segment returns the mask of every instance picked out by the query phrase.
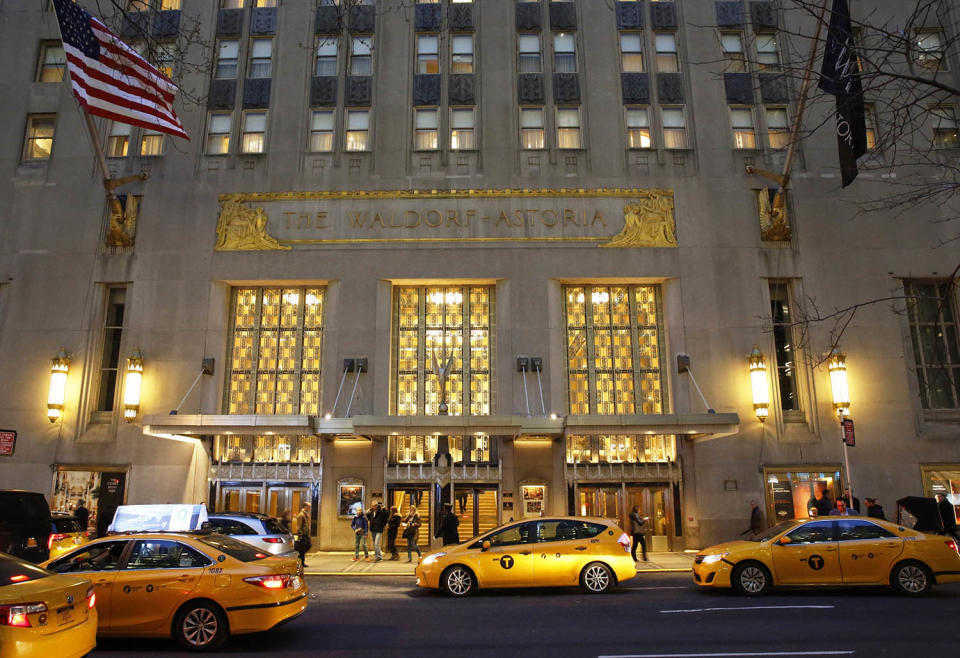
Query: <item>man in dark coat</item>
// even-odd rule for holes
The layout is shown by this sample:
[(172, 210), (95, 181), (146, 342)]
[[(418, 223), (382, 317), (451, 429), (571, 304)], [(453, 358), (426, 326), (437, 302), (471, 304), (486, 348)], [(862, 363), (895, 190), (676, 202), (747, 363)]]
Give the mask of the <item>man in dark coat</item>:
[(458, 530), (459, 520), (452, 510), (452, 505), (447, 502), (444, 506), (444, 514), (441, 520), (440, 530), (443, 546), (460, 543)]
[(881, 519), (886, 521), (883, 507), (877, 503), (875, 498), (867, 497), (865, 498), (866, 504), (866, 512), (868, 517)]
[(938, 508), (945, 533), (954, 537), (958, 538), (956, 515), (956, 511), (954, 505), (942, 494), (937, 494), (936, 499), (938, 504)]
[(88, 528), (89, 514), (89, 510), (85, 507), (83, 499), (78, 499), (77, 506), (74, 511), (74, 515), (77, 519), (81, 529), (83, 532), (87, 532)]
[(369, 525), (369, 530), (372, 535), (375, 557), (375, 561), (383, 561), (381, 545), (383, 533), (387, 525), (389, 518), (388, 512), (384, 508), (381, 502), (377, 501), (367, 514)]
[(750, 536), (755, 536), (763, 531), (763, 524), (762, 513), (756, 500), (750, 500), (751, 512), (750, 525), (740, 536), (750, 533)]
[(834, 507), (834, 502), (830, 499), (826, 481), (814, 481), (814, 496), (809, 499), (807, 506), (808, 509), (813, 508), (817, 509), (817, 516), (829, 516)]
[(629, 516), (631, 528), (631, 534), (632, 538), (631, 551), (632, 557), (635, 563), (637, 561), (637, 557), (636, 553), (638, 544), (641, 548), (643, 561), (647, 561), (647, 551), (645, 539), (645, 531), (646, 517), (641, 517), (640, 514), (639, 506), (634, 506)]
[(850, 510), (850, 514), (860, 514), (862, 509), (860, 506), (860, 499), (854, 496), (851, 502), (849, 489), (844, 489), (844, 492), (842, 498), (845, 501), (847, 509)]

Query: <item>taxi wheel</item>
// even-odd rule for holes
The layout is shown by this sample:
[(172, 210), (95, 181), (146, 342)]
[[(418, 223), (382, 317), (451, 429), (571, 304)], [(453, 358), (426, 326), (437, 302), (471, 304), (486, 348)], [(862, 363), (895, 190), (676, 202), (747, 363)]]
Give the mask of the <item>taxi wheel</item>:
[(771, 587), (771, 576), (769, 572), (762, 564), (755, 562), (747, 562), (736, 565), (732, 573), (731, 581), (735, 590), (742, 595), (751, 596), (761, 596), (767, 594)]
[(460, 565), (453, 565), (443, 572), (441, 579), (441, 586), (445, 593), (450, 596), (460, 598), (470, 595), (475, 589), (475, 578), (473, 573), (467, 567)]
[(580, 578), (580, 584), (583, 589), (590, 593), (603, 593), (612, 587), (614, 583), (614, 579), (610, 570), (606, 565), (598, 562), (594, 562), (586, 566), (581, 573)]
[(909, 596), (920, 596), (929, 592), (932, 586), (932, 576), (928, 568), (921, 563), (913, 561), (898, 563), (894, 568), (891, 575), (891, 584), (898, 593)]
[(214, 650), (224, 643), (228, 635), (227, 621), (225, 615), (217, 605), (207, 602), (195, 602), (187, 605), (180, 610), (176, 617), (173, 630), (175, 637), (180, 645), (186, 649), (196, 651)]

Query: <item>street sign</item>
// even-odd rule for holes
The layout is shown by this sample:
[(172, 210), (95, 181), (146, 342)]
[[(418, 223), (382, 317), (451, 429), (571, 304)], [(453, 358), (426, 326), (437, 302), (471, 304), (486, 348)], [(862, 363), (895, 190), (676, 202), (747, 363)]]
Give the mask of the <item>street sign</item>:
[(843, 435), (843, 440), (847, 446), (851, 447), (855, 446), (855, 437), (854, 424), (853, 420), (849, 418), (842, 419)]
[(14, 454), (17, 435), (17, 431), (13, 430), (0, 430), (0, 456), (9, 456)]

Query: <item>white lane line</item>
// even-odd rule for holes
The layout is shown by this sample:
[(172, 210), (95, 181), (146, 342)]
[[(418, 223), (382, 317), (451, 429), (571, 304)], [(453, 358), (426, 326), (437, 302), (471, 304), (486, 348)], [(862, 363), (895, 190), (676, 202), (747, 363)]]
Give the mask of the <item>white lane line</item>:
[(856, 652), (852, 650), (838, 650), (834, 651), (810, 651), (788, 652), (744, 652), (710, 653), (633, 654), (611, 655), (602, 655), (597, 658), (706, 658), (739, 657), (784, 656), (822, 656), (851, 655)]
[[(836, 606), (830, 605), (784, 605), (780, 606), (750, 606), (728, 607), (714, 607), (708, 608), (686, 609), (660, 610), (661, 613), (685, 613), (706, 612), (721, 611), (760, 610), (795, 609), (832, 609)], [(750, 654), (728, 654), (731, 655), (752, 655)], [(756, 654), (759, 655), (779, 655), (777, 654)], [(713, 655), (729, 655), (727, 654), (710, 654)], [(792, 654), (782, 654), (785, 655), (794, 655)], [(799, 656), (804, 654), (795, 654)]]
[(625, 589), (638, 590), (658, 590), (681, 589), (688, 589), (688, 586), (661, 586), (639, 587), (629, 587)]

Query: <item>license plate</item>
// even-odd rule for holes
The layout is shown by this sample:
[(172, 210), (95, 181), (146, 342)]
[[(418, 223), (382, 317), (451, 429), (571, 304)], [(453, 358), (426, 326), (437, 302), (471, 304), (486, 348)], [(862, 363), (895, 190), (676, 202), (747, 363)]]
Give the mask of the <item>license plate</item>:
[(74, 621), (74, 606), (58, 609), (58, 625), (63, 625)]
[(27, 539), (26, 546), (29, 548), (33, 548), (37, 547), (38, 543), (37, 544), (37, 539), (33, 537), (31, 537)]
[(81, 539), (80, 537), (76, 537), (73, 541), (76, 545), (80, 545), (81, 543)]

